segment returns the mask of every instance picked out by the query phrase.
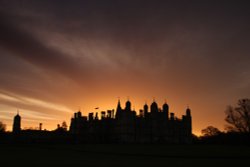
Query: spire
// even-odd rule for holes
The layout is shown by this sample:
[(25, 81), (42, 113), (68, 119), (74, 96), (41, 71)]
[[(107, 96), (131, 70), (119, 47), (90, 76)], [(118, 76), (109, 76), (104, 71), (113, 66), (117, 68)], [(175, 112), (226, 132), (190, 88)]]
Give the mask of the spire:
[(117, 110), (121, 110), (121, 104), (119, 96), (118, 99)]
[(120, 112), (122, 111), (121, 104), (119, 96), (118, 99), (117, 110), (115, 111)]
[(19, 110), (17, 110), (17, 114), (18, 115), (14, 116), (13, 127), (13, 132), (16, 133), (20, 132), (21, 130), (21, 117), (19, 115)]
[(20, 117), (19, 113), (19, 109), (17, 109), (17, 113), (15, 117)]
[(166, 119), (169, 120), (169, 106), (166, 101), (166, 100), (165, 98), (165, 102), (162, 107), (163, 111), (164, 114)]
[(121, 116), (122, 112), (121, 103), (120, 104), (120, 99), (118, 96), (118, 102), (116, 112), (116, 116), (115, 117), (117, 118)]

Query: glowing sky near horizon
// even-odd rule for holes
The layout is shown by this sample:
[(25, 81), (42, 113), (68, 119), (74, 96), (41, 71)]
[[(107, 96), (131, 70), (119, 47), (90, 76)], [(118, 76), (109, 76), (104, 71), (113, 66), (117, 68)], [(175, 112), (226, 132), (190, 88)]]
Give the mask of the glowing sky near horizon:
[(123, 106), (128, 96), (137, 112), (144, 104), (146, 100), (149, 105), (154, 97), (161, 107), (165, 100), (170, 104), (170, 111), (175, 113), (180, 118), (184, 113), (188, 104), (192, 110), (193, 122), (193, 132), (198, 135), (202, 129), (210, 125), (216, 126), (223, 131), (226, 106), (230, 104), (234, 105), (240, 98), (250, 97), (250, 58), (249, 54), (250, 32), (250, 13), (247, 2), (226, 0), (219, 1), (201, 1), (195, 0), (187, 1), (133, 0), (84, 1), (50, 0), (32, 1), (25, 0), (15, 1), (0, 0), (0, 120), (7, 125), (8, 130), (12, 129), (13, 118), (18, 108), (22, 117), (22, 128), (29, 127), (38, 127), (39, 123), (43, 122), (43, 127), (50, 130), (55, 129), (57, 124), (65, 121), (69, 124), (71, 116), (80, 108), (85, 115), (89, 112), (95, 112), (94, 108), (99, 107), (98, 111), (116, 108), (117, 97), (121, 98)]

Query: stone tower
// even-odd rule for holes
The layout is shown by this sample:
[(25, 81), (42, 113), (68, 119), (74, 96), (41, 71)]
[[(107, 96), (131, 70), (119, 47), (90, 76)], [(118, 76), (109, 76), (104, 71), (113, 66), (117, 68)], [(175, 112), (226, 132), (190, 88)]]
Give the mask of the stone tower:
[(19, 133), (21, 130), (21, 118), (19, 114), (19, 111), (17, 111), (17, 115), (14, 117), (13, 128), (13, 132), (15, 133)]

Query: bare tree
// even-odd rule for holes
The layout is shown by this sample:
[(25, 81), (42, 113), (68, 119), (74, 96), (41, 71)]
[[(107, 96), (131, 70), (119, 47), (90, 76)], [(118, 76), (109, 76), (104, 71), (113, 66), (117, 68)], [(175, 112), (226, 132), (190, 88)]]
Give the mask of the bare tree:
[(2, 133), (6, 131), (6, 125), (0, 121), (0, 133)]
[(204, 129), (201, 131), (202, 135), (207, 137), (210, 136), (215, 136), (220, 134), (222, 132), (217, 128), (212, 126), (208, 126), (208, 127)]
[(226, 117), (225, 120), (228, 124), (226, 127), (227, 131), (234, 131), (244, 133), (250, 133), (250, 99), (245, 98), (245, 99), (239, 99), (236, 107), (230, 106), (228, 106), (225, 112), (226, 113)]

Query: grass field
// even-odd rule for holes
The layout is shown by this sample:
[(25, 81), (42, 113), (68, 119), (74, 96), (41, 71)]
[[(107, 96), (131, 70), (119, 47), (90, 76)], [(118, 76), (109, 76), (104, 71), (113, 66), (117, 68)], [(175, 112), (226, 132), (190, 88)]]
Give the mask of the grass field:
[(216, 166), (242, 166), (240, 165), (249, 166), (250, 164), (250, 147), (242, 146), (228, 146), (206, 145), (107, 145), (109, 144), (101, 145), (102, 144), (94, 145), (36, 145), (0, 145), (1, 155), (1, 162), (0, 166), (77, 166), (115, 166), (119, 167), (128, 166), (184, 166)]

